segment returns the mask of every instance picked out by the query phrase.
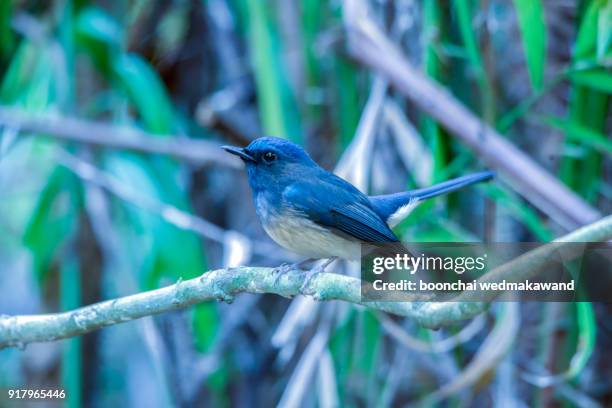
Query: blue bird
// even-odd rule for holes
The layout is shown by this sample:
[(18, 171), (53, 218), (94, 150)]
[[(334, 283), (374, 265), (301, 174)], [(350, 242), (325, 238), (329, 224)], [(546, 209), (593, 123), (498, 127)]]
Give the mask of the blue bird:
[(393, 194), (368, 197), (351, 184), (317, 165), (301, 147), (284, 139), (263, 136), (253, 141), (245, 148), (222, 146), (224, 150), (241, 158), (245, 164), (257, 214), (265, 231), (278, 244), (295, 253), (313, 259), (329, 258), (326, 263), (315, 272), (320, 272), (332, 261), (337, 258), (353, 260), (360, 258), (360, 245), (364, 243), (392, 246), (400, 242), (391, 228), (404, 218), (416, 205), (424, 200), (493, 178), (495, 173), (488, 171), (480, 172), (450, 180), (430, 187)]

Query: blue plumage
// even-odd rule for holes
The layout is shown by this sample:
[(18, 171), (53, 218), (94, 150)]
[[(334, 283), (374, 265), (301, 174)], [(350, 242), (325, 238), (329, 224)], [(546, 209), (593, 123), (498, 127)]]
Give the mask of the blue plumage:
[(483, 171), (449, 180), (429, 187), (403, 192), (385, 195), (373, 196), (369, 198), (373, 207), (379, 216), (386, 221), (390, 218), (402, 207), (413, 203), (415, 204), (421, 201), (441, 195), (449, 193), (473, 184), (490, 180), (495, 177), (495, 173), (490, 171)]
[(359, 243), (395, 243), (400, 242), (389, 227), (420, 201), (456, 190), (475, 183), (491, 179), (494, 175), (490, 172), (482, 172), (458, 178), (427, 188), (394, 194), (368, 197), (348, 182), (318, 166), (301, 147), (283, 139), (266, 137), (257, 139), (244, 149), (226, 146), (225, 150), (242, 158), (246, 165), (248, 178), (252, 191), (257, 213), (266, 232), (279, 244), (299, 254), (314, 258), (339, 257), (352, 259), (359, 257)]

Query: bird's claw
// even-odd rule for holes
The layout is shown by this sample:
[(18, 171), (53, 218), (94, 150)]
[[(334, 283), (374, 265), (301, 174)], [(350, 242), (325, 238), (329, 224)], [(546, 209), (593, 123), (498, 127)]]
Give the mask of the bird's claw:
[(302, 284), (300, 288), (300, 293), (305, 294), (311, 294), (306, 292), (306, 290), (309, 286), (313, 278), (317, 275), (325, 271), (328, 265), (332, 263), (337, 257), (331, 257), (318, 265), (309, 271), (308, 271)]
[(275, 285), (277, 285), (282, 276), (289, 272), (293, 270), (299, 269), (299, 263), (293, 264), (284, 263), (279, 266), (273, 269), (273, 273), (277, 274), (276, 275), (274, 282)]
[(314, 277), (322, 272), (323, 272), (323, 268), (321, 268), (317, 267), (317, 268), (311, 270), (307, 272), (299, 291), (303, 294), (306, 294), (306, 291)]
[(284, 274), (288, 272), (292, 269), (294, 265), (286, 263), (284, 263), (279, 266), (273, 269), (273, 272), (276, 274), (280, 274), (280, 275)]

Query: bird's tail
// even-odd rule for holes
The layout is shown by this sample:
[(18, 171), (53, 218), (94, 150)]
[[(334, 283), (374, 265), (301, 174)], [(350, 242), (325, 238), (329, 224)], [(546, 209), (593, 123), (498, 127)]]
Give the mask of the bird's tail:
[(435, 197), (439, 195), (446, 194), (476, 183), (488, 181), (495, 177), (495, 173), (491, 171), (480, 172), (471, 174), (453, 179), (428, 187), (410, 191), (408, 193), (413, 197), (419, 200), (423, 200)]
[(424, 200), (455, 191), (473, 184), (490, 180), (495, 177), (495, 173), (490, 171), (483, 171), (449, 180), (432, 186), (415, 190), (394, 194), (374, 196), (369, 198), (375, 210), (386, 222), (392, 226), (396, 224), (404, 218), (420, 202)]

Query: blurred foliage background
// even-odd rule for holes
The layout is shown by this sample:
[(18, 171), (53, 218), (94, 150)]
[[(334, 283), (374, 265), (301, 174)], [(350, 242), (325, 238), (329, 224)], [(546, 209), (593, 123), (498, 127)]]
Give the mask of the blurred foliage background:
[[(271, 242), (257, 222), (243, 171), (216, 149), (216, 142), (243, 145), (262, 134), (284, 137), (305, 146), (316, 161), (352, 180), (371, 193), (393, 192), (431, 184), (484, 166), (479, 158), (372, 72), (356, 63), (346, 51), (342, 0), (116, 0), (64, 0), (48, 1), (4, 0), (0, 2), (0, 166), (0, 314), (50, 313), (165, 285), (230, 264), (275, 265), (295, 259)], [(494, 304), (488, 313), (464, 325), (432, 332), (405, 321), (344, 304), (318, 304), (307, 298), (242, 295), (230, 305), (214, 303), (112, 327), (79, 338), (0, 351), (0, 386), (61, 387), (68, 392), (67, 406), (271, 406), (388, 406), (422, 402), (455, 406), (610, 406), (612, 402), (612, 323), (610, 305), (583, 303)], [(372, 17), (412, 62), (605, 215), (612, 207), (611, 175), (612, 0), (366, 0)], [(498, 182), (425, 203), (395, 229), (403, 239), (419, 241), (548, 241), (564, 231), (548, 215), (529, 206), (508, 183)], [(144, 132), (145, 136), (181, 146), (194, 139), (211, 141), (208, 154), (222, 158), (196, 166), (174, 157), (131, 150), (104, 147), (104, 134), (119, 135), (127, 128)], [(108, 124), (97, 144), (59, 141), (55, 132), (34, 131), (15, 119), (15, 112), (52, 121), (57, 128), (92, 137), (96, 122)], [(360, 126), (367, 103), (380, 104), (376, 127)]]

